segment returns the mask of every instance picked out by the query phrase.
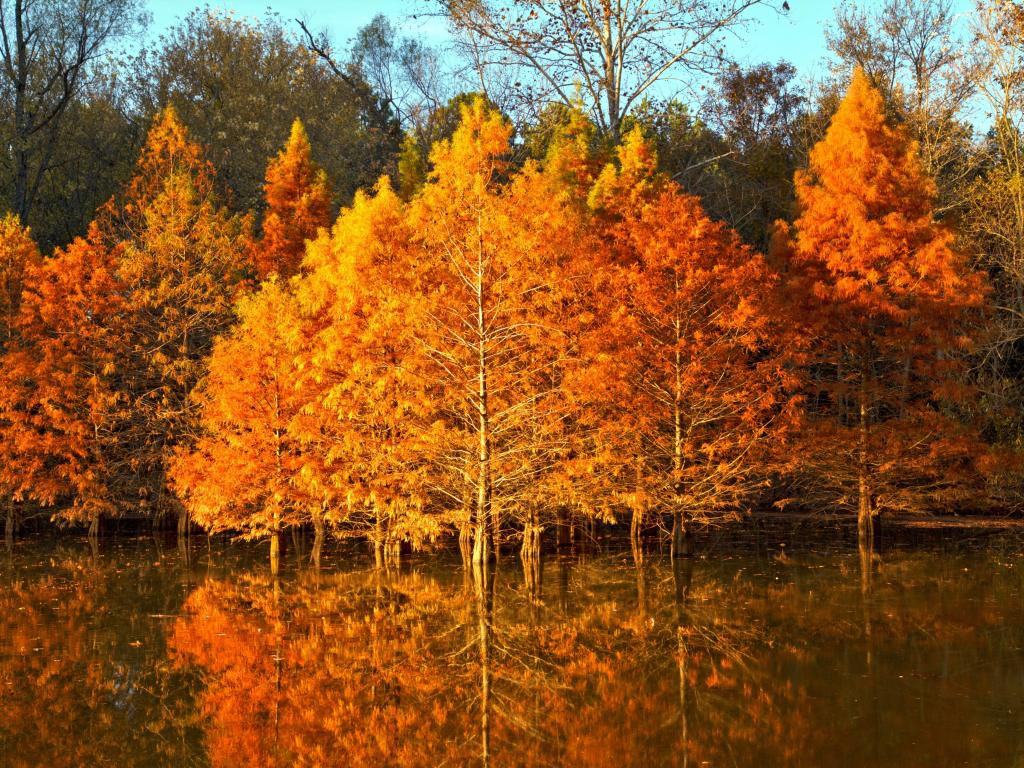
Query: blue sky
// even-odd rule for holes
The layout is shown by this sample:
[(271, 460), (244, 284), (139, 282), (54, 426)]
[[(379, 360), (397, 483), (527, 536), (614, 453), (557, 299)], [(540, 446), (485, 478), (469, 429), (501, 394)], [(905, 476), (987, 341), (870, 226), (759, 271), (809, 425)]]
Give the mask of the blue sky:
[[(443, 40), (445, 33), (444, 22), (428, 16), (437, 6), (432, 0), (329, 0), (325, 3), (312, 0), (212, 0), (211, 7), (229, 9), (246, 16), (261, 16), (268, 8), (287, 18), (305, 17), (314, 29), (326, 29), (338, 45), (342, 44), (378, 13), (384, 13), (407, 29), (428, 39)], [(750, 28), (742, 40), (733, 45), (733, 55), (742, 62), (749, 64), (785, 59), (796, 65), (802, 77), (813, 75), (827, 55), (823, 29), (842, 0), (789, 0), (791, 11), (783, 18), (765, 8), (757, 14), (757, 26)], [(150, 32), (158, 34), (191, 9), (189, 2), (169, 0), (149, 0), (148, 6), (153, 18)], [(969, 14), (974, 5), (973, 0), (955, 0), (954, 5), (962, 13)], [(864, 5), (878, 4), (881, 0), (862, 0)]]

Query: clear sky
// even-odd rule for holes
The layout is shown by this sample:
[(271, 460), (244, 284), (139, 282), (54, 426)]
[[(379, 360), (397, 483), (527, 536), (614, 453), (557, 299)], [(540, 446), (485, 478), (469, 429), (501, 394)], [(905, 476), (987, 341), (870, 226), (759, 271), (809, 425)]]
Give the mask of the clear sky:
[[(410, 33), (440, 42), (446, 35), (444, 22), (429, 15), (438, 7), (430, 0), (303, 0), (211, 0), (210, 7), (229, 9), (246, 16), (260, 16), (269, 9), (287, 18), (305, 17), (314, 29), (326, 29), (340, 46), (378, 13), (386, 14)], [(796, 65), (801, 76), (813, 76), (827, 54), (823, 29), (842, 0), (789, 0), (791, 11), (783, 17), (763, 8), (756, 16), (757, 23), (745, 32), (743, 40), (736, 40), (732, 48), (734, 56), (743, 63), (750, 64), (785, 59)], [(158, 34), (194, 7), (187, 0), (149, 0), (148, 6), (153, 18), (150, 33)], [(963, 14), (971, 14), (974, 0), (954, 0), (954, 6)], [(878, 5), (882, 0), (861, 0), (864, 5)]]

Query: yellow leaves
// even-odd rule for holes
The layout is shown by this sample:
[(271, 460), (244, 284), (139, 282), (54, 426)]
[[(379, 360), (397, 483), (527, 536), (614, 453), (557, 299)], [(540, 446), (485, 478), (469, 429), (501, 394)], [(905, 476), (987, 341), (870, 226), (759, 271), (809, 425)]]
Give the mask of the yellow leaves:
[(601, 172), (589, 193), (588, 202), (591, 208), (595, 210), (609, 209), (615, 211), (630, 207), (636, 208), (646, 196), (652, 193), (656, 188), (657, 155), (651, 143), (644, 138), (639, 126), (631, 131), (617, 149), (618, 165), (609, 163)]
[(483, 97), (477, 97), (472, 103), (460, 105), (461, 122), (451, 139), (436, 143), (430, 155), (432, 170), (429, 178), (436, 183), (439, 190), (443, 190), (453, 184), (458, 194), (479, 194), (507, 172), (508, 164), (504, 157), (509, 152), (512, 127), (498, 112), (489, 109)]

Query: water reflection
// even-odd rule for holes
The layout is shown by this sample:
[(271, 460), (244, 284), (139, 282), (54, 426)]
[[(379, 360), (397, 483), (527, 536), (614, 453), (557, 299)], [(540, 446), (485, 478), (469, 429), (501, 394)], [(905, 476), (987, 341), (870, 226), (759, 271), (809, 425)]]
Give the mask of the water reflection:
[(630, 551), (522, 563), (506, 558), (500, 565), (464, 570), (457, 558), (409, 562), (390, 570), (334, 565), (308, 571), (304, 551), (275, 578), (236, 548), (216, 549), (206, 540), (186, 555), (146, 541), (99, 553), (20, 543), (3, 562), (0, 601), (0, 675), (5, 715), (0, 724), (0, 765), (293, 765), (756, 766), (1014, 764), (1024, 758), (1024, 560), (1013, 551), (815, 555), (780, 558), (721, 556), (681, 562)]

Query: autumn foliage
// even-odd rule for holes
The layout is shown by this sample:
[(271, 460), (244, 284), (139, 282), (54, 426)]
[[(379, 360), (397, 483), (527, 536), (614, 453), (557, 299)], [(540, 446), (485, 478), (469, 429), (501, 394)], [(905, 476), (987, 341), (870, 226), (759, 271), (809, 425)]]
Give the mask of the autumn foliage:
[(969, 268), (966, 257), (955, 249), (953, 231), (935, 220), (935, 185), (925, 174), (906, 130), (887, 124), (881, 96), (858, 69), (823, 141), (811, 152), (809, 168), (796, 176), (799, 217), (775, 245), (789, 275), (788, 290), (803, 339), (808, 447), (800, 456), (815, 483), (824, 482), (841, 502), (856, 504), (862, 529), (870, 530), (871, 517), (882, 510), (933, 508), (962, 496), (982, 450), (956, 409), (971, 397), (965, 355), (971, 349), (970, 325), (983, 305), (986, 288), (983, 276)]
[(312, 152), (305, 129), (300, 121), (296, 119), (285, 147), (268, 165), (266, 176), (265, 191), (267, 210), (262, 223), (262, 239), (253, 251), (254, 267), (258, 278), (263, 279), (272, 274), (276, 274), (285, 279), (295, 274), (301, 265), (307, 241), (315, 238), (319, 230), (330, 226), (331, 194), (326, 174), (312, 159)]
[(94, 520), (106, 513), (160, 515), (180, 507), (206, 529), (277, 541), (288, 527), (313, 526), (319, 546), (327, 532), (371, 540), (380, 561), (454, 533), (479, 562), (512, 536), (533, 556), (543, 531), (575, 519), (631, 520), (634, 540), (649, 526), (671, 526), (674, 554), (688, 552), (691, 526), (795, 494), (813, 503), (857, 503), (863, 520), (883, 509), (928, 509), (964, 498), (979, 485), (982, 448), (970, 425), (970, 325), (986, 299), (985, 283), (954, 247), (954, 233), (934, 217), (935, 192), (904, 129), (888, 124), (879, 95), (858, 71), (824, 139), (795, 180), (800, 210), (793, 224), (779, 223), (770, 255), (759, 255), (659, 168), (653, 144), (633, 129), (609, 162), (582, 113), (565, 111), (540, 160), (516, 161), (511, 125), (480, 98), (461, 105), (461, 124), (433, 147), (425, 182), (398, 195), (388, 178), (357, 194), (329, 229), (330, 191), (300, 122), (267, 169), (262, 237), (251, 238), (249, 219), (231, 215), (216, 201), (213, 170), (170, 109), (156, 118), (124, 196), (104, 206), (88, 236), (42, 262), (17, 222), (4, 220), (4, 471), (0, 479), (9, 498), (53, 505), (61, 518)]

